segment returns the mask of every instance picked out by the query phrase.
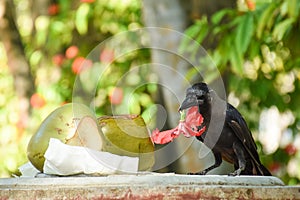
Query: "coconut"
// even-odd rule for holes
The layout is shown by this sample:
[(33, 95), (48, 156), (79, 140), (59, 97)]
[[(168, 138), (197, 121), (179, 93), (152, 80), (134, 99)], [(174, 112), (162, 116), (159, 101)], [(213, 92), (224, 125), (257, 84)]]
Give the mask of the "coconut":
[(101, 134), (99, 131), (95, 115), (88, 107), (83, 104), (75, 103), (70, 103), (62, 106), (58, 108), (48, 115), (48, 116), (41, 124), (34, 135), (32, 136), (27, 148), (27, 154), (28, 158), (34, 167), (43, 172), (44, 160), (45, 162), (44, 154), (47, 149), (50, 138), (55, 138), (61, 141), (66, 144), (80, 146), (84, 146), (96, 150), (102, 150), (102, 141)]

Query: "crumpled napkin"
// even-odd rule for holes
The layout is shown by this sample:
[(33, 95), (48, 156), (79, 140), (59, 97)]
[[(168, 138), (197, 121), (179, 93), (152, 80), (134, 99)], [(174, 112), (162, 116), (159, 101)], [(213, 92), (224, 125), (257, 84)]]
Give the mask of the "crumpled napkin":
[(24, 164), (18, 168), (21, 173), (21, 177), (34, 177), (41, 172), (35, 168), (31, 163), (32, 162), (28, 162)]
[(90, 149), (85, 147), (77, 146), (73, 146), (67, 145), (63, 143), (57, 139), (51, 138), (49, 142), (48, 148), (44, 155), (45, 161), (43, 169), (44, 173), (48, 174), (59, 175), (71, 175), (83, 173), (86, 174), (93, 174), (95, 173), (104, 175), (113, 174), (120, 172), (125, 173), (136, 173), (138, 170), (138, 165), (139, 161), (138, 157), (132, 157), (115, 155), (108, 152), (103, 152)]
[[(120, 173), (138, 173), (138, 168), (139, 158), (135, 157), (121, 156), (107, 152), (96, 151), (86, 147), (66, 145), (57, 139), (51, 138), (49, 142), (49, 145), (45, 153), (45, 161), (44, 165), (43, 170), (45, 174), (67, 176), (67, 175), (84, 174), (95, 174), (106, 175)], [(34, 177), (40, 173), (30, 162), (29, 162), (19, 167), (21, 173), (21, 177)]]

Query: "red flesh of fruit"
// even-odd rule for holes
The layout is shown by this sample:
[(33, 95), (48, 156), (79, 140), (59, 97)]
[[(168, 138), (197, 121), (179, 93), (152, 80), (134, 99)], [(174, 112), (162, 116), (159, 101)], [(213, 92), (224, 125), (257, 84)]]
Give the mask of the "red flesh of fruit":
[(194, 107), (189, 108), (186, 114), (186, 118), (184, 120), (180, 120), (178, 126), (170, 130), (168, 130), (161, 132), (157, 129), (154, 130), (151, 137), (153, 142), (157, 144), (164, 144), (170, 142), (175, 138), (176, 138), (181, 134), (182, 134), (186, 137), (199, 136), (204, 132), (205, 132), (206, 128), (205, 126), (198, 130), (198, 127), (203, 123), (203, 119), (202, 115), (198, 112), (198, 107), (196, 106), (192, 106)]

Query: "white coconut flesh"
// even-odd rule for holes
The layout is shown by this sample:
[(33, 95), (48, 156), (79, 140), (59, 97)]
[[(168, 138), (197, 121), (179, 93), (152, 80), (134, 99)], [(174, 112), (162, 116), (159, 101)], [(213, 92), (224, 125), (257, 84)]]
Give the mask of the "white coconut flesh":
[(102, 148), (102, 139), (100, 135), (97, 123), (93, 118), (89, 116), (84, 116), (80, 121), (78, 125), (76, 130), (71, 129), (66, 140), (66, 144), (74, 146), (83, 146), (91, 149), (100, 151)]

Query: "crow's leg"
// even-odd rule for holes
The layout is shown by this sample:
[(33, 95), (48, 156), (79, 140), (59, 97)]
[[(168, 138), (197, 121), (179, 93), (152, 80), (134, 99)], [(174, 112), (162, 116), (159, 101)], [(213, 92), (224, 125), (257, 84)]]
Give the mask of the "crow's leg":
[(213, 150), (213, 154), (215, 158), (215, 163), (211, 166), (202, 171), (195, 173), (188, 173), (191, 175), (204, 175), (213, 169), (218, 167), (220, 166), (222, 162), (222, 158), (220, 153), (218, 152), (214, 152)]
[(244, 149), (242, 145), (242, 144), (238, 143), (240, 142), (235, 142), (233, 145), (233, 149), (238, 161), (238, 169), (228, 175), (233, 176), (234, 176), (238, 175), (238, 177), (245, 168), (246, 166), (246, 161), (244, 153)]

